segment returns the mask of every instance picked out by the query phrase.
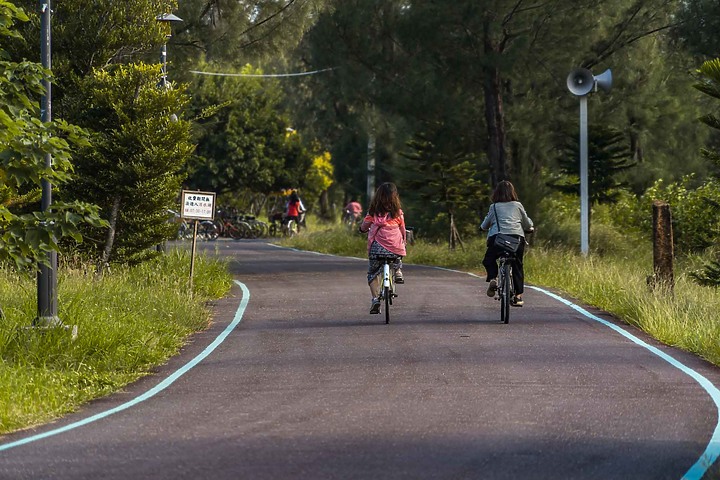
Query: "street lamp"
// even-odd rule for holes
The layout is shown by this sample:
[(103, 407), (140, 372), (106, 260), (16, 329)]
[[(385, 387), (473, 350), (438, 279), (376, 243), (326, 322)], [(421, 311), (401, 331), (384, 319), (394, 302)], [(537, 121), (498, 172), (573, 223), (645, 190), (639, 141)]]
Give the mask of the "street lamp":
[(165, 34), (166, 40), (162, 47), (161, 54), (162, 74), (162, 78), (160, 84), (163, 88), (168, 86), (167, 77), (167, 39), (172, 36), (171, 22), (182, 22), (182, 19), (171, 13), (156, 16), (156, 20), (166, 25), (165, 29), (167, 33)]
[[(35, 321), (34, 325), (46, 327), (62, 325), (57, 313), (57, 252), (52, 250), (48, 255), (48, 265), (40, 264), (37, 276), (37, 304), (38, 316)], [(39, 0), (41, 27), (41, 64), (46, 69), (51, 70), (51, 0)], [(41, 99), (41, 122), (46, 123), (52, 121), (51, 108), (51, 80), (46, 77), (43, 81), (44, 93)], [(52, 185), (48, 179), (43, 179), (41, 185), (42, 190), (41, 199), (41, 212), (49, 211), (52, 201)], [(48, 152), (45, 157), (45, 167), (49, 169), (52, 167), (52, 157)]]
[(586, 256), (589, 251), (589, 200), (588, 167), (587, 104), (587, 95), (599, 87), (608, 92), (612, 85), (612, 76), (610, 68), (598, 76), (594, 76), (589, 69), (579, 68), (572, 71), (567, 78), (567, 87), (573, 95), (580, 97), (580, 184), (581, 210), (581, 253)]

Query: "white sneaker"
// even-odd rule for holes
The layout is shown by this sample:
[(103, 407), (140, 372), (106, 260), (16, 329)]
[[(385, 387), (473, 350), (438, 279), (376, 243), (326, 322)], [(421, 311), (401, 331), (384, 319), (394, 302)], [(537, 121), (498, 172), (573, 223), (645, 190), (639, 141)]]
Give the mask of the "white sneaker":
[(373, 298), (371, 302), (371, 308), (369, 313), (372, 314), (379, 314), (380, 312), (380, 300), (377, 298)]

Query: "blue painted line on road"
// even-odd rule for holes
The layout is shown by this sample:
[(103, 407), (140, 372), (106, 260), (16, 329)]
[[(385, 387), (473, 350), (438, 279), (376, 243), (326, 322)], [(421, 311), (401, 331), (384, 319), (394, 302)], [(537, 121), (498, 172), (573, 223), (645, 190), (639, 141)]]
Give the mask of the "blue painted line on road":
[(208, 356), (218, 347), (241, 321), (245, 310), (249, 302), (250, 292), (244, 284), (236, 280), (234, 282), (241, 288), (243, 295), (233, 320), (218, 337), (199, 354), (157, 385), (143, 394), (131, 400), (116, 407), (62, 427), (5, 444), (0, 445), (0, 451), (7, 450), (69, 431), (105, 418), (114, 414), (130, 408), (150, 398), (164, 390)]
[(655, 347), (648, 344), (620, 327), (598, 317), (579, 306), (557, 295), (538, 287), (529, 286), (527, 287), (541, 292), (563, 303), (588, 318), (607, 326), (636, 344), (648, 350), (695, 380), (709, 395), (714, 402), (718, 413), (718, 420), (712, 436), (704, 452), (694, 465), (683, 475), (682, 480), (700, 480), (720, 455), (720, 391), (706, 378), (694, 370), (680, 362), (671, 356)]

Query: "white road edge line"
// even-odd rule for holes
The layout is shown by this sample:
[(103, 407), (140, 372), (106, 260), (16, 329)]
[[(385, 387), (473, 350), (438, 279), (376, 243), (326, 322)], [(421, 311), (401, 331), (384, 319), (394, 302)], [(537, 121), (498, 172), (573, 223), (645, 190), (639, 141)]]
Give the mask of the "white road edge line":
[(695, 380), (708, 394), (715, 403), (718, 414), (718, 421), (705, 451), (698, 460), (684, 475), (681, 480), (700, 480), (720, 455), (720, 391), (706, 378), (691, 368), (683, 364), (668, 354), (649, 344), (616, 325), (596, 316), (579, 306), (555, 294), (541, 288), (533, 286), (527, 287), (543, 293), (568, 306), (584, 316), (608, 327), (659, 357)]
[[(544, 294), (568, 306), (583, 315), (608, 327), (659, 357), (692, 378), (705, 390), (716, 405), (717, 413), (717, 422), (712, 436), (704, 452), (697, 461), (684, 475), (680, 480), (700, 480), (720, 455), (720, 390), (706, 378), (691, 368), (683, 364), (668, 354), (652, 346), (618, 326), (597, 317), (581, 307), (565, 299), (542, 288), (528, 285), (528, 287)], [(464, 274), (477, 278), (483, 278), (475, 273), (435, 266), (415, 265), (417, 266)], [(269, 245), (294, 251), (334, 257), (357, 258), (295, 249), (268, 243)]]
[(130, 408), (152, 397), (168, 387), (209, 355), (219, 346), (241, 321), (250, 297), (250, 293), (247, 287), (241, 282), (234, 280), (243, 292), (242, 298), (233, 320), (218, 337), (199, 354), (157, 385), (138, 397), (113, 408), (59, 428), (12, 442), (0, 445), (0, 451), (7, 450), (52, 436), (57, 435), (105, 418), (111, 415)]

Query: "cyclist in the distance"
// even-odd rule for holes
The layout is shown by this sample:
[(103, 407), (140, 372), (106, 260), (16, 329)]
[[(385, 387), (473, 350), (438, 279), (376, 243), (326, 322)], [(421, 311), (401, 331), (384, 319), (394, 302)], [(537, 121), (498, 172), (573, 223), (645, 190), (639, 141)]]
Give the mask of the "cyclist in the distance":
[(483, 262), (487, 275), (486, 282), (490, 282), (486, 294), (492, 298), (495, 294), (498, 286), (497, 281), (498, 271), (497, 258), (503, 253), (494, 244), (495, 236), (500, 232), (514, 236), (521, 240), (519, 247), (515, 254), (515, 259), (512, 270), (512, 276), (515, 294), (510, 304), (521, 307), (524, 303), (522, 297), (524, 290), (524, 280), (523, 259), (525, 243), (525, 233), (533, 230), (534, 226), (532, 221), (528, 216), (523, 205), (519, 201), (514, 187), (510, 181), (501, 181), (497, 185), (491, 197), (492, 204), (487, 215), (481, 223), (480, 228), (487, 232), (487, 247)]
[(300, 220), (300, 216), (305, 210), (304, 206), (301, 201), (297, 192), (293, 190), (290, 195), (287, 204), (286, 202), (285, 221), (286, 222), (289, 220), (293, 220), (298, 224)]
[(370, 314), (380, 314), (380, 293), (382, 280), (383, 260), (386, 256), (395, 258), (392, 265), (395, 277), (395, 283), (400, 284), (404, 283), (404, 278), (401, 270), (402, 266), (402, 259), (406, 254), (406, 228), (400, 200), (396, 185), (388, 182), (380, 185), (377, 189), (371, 201), (368, 212), (359, 228), (362, 233), (368, 232), (368, 273), (367, 278), (372, 296)]
[(353, 224), (360, 220), (362, 215), (362, 205), (353, 197), (350, 202), (345, 206), (344, 211), (344, 218), (345, 222), (352, 222)]

